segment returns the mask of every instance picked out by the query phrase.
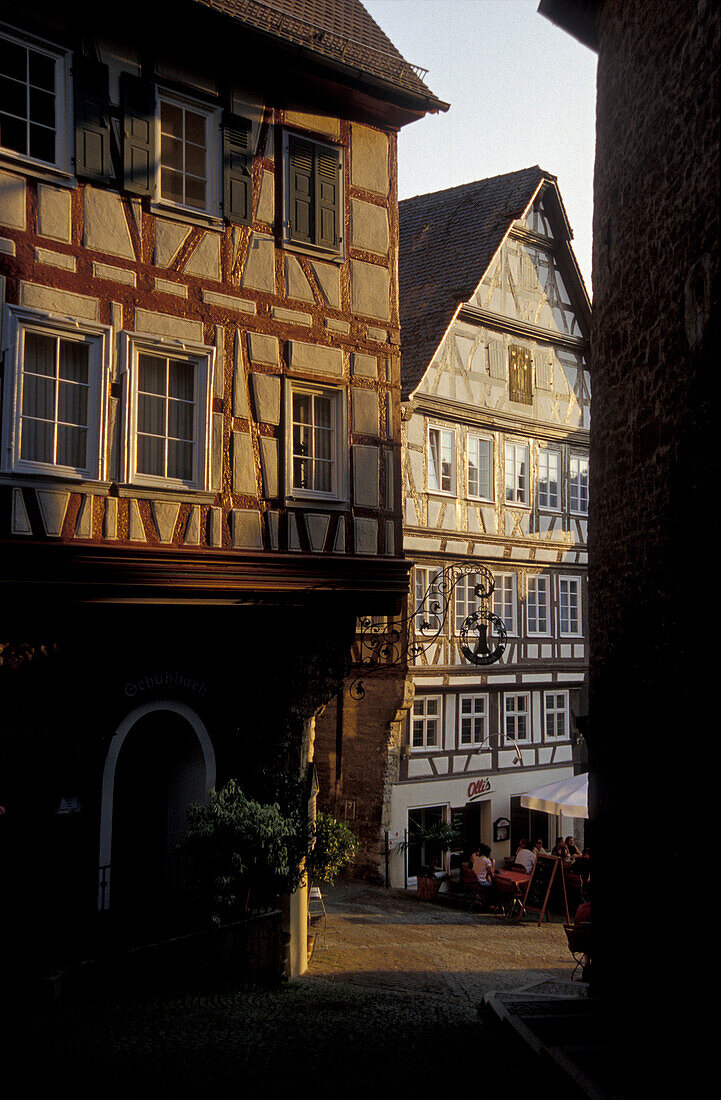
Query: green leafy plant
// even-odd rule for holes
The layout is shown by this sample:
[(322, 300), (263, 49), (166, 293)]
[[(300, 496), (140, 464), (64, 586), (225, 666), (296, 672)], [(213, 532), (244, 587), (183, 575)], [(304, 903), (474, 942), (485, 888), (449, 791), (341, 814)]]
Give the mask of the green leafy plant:
[(215, 925), (240, 917), (252, 904), (270, 904), (280, 893), (291, 892), (298, 886), (303, 874), (302, 860), (307, 850), (308, 829), (299, 813), (284, 814), (278, 804), (266, 804), (248, 799), (233, 778), (221, 788), (211, 790), (208, 805), (192, 804), (188, 811), (186, 832), (180, 848), (188, 866), (188, 885), (197, 903)]
[(330, 815), (319, 811), (316, 818), (314, 833), (314, 842), (307, 858), (306, 864), (309, 880), (313, 882), (333, 883), (340, 872), (354, 857), (358, 849), (358, 842), (348, 823), (336, 819)]

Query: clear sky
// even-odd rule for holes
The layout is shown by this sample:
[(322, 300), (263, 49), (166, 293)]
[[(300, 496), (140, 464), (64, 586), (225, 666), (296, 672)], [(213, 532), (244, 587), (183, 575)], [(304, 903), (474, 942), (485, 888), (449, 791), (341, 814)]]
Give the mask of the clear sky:
[(406, 198), (538, 164), (556, 176), (574, 236), (573, 247), (590, 295), (595, 102), (596, 55), (536, 12), (539, 0), (362, 0), (367, 9), (408, 62), (429, 69), (424, 81), (436, 96), (451, 104), (449, 112), (430, 115), (402, 129), (399, 138), (399, 198)]

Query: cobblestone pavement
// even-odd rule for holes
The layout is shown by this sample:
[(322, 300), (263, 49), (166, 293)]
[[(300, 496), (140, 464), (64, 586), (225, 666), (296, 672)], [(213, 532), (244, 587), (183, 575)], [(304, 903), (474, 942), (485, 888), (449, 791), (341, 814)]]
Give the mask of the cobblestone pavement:
[(55, 1094), (81, 1096), (87, 1091), (117, 1098), (148, 1096), (276, 1097), (296, 1089), (315, 1097), (366, 1097), (371, 1090), (393, 1090), (394, 1098), (426, 1096), (441, 1089), (501, 1090), (504, 1098), (559, 1095), (556, 1087), (545, 1089), (532, 1055), (516, 1046), (508, 1047), (496, 1024), (477, 1012), (484, 992), (517, 988), (545, 978), (568, 980), (572, 966), (561, 923), (509, 925), (493, 916), (479, 915), (421, 902), (409, 894), (348, 881), (326, 891), (327, 916), (320, 924), (309, 971), (303, 978), (272, 989), (249, 986), (221, 994), (177, 992), (91, 1004), (60, 1004), (42, 1018), (17, 1015), (7, 1035), (25, 1070), (19, 1091), (4, 1090), (8, 1099), (28, 1095), (33, 1084), (52, 1081)]

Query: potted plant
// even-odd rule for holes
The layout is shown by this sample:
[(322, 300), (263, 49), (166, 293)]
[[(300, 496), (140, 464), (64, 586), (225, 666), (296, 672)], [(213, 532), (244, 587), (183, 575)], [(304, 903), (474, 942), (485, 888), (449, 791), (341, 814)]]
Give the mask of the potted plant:
[[(410, 845), (417, 844), (432, 845), (440, 853), (458, 845), (461, 839), (457, 829), (448, 822), (438, 822), (426, 829), (412, 831), (409, 837), (398, 845), (399, 850), (406, 852)], [(438, 875), (433, 865), (423, 865), (418, 868), (416, 876), (417, 880), (417, 892), (420, 899), (427, 900), (432, 900), (436, 897), (445, 878), (444, 874)]]
[(322, 883), (332, 884), (343, 867), (353, 859), (358, 849), (358, 841), (347, 822), (337, 820), (329, 814), (319, 811), (316, 817), (310, 849), (306, 861), (309, 884)]
[(192, 804), (188, 811), (186, 832), (180, 847), (188, 866), (188, 887), (200, 911), (216, 926), (241, 917), (253, 906), (274, 904), (279, 894), (292, 892), (299, 884), (303, 876), (302, 861), (307, 845), (307, 835), (293, 815), (284, 815), (277, 803), (262, 803), (248, 799), (235, 780), (231, 779), (221, 788), (211, 790), (208, 805)]

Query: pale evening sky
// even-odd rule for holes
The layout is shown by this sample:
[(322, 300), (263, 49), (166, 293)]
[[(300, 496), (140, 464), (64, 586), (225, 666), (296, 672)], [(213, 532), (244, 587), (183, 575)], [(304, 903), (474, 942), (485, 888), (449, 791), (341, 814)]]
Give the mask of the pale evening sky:
[(409, 62), (429, 69), (424, 81), (436, 96), (451, 104), (449, 112), (428, 116), (402, 129), (399, 138), (399, 195), (401, 199), (538, 164), (556, 176), (574, 236), (573, 247), (590, 295), (595, 103), (596, 55), (537, 13), (538, 0), (363, 0), (364, 6)]

